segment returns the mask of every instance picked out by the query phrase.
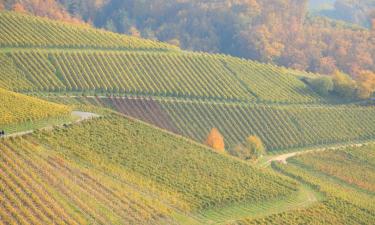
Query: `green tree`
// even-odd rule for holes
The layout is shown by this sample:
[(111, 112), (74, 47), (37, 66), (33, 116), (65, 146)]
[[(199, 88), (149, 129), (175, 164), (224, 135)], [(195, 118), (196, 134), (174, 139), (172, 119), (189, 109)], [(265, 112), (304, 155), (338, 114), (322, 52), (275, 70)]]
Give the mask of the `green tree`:
[(310, 79), (308, 82), (311, 87), (320, 95), (325, 96), (329, 95), (329, 93), (333, 91), (334, 85), (333, 81), (331, 77), (318, 77), (320, 78)]
[(356, 82), (353, 80), (352, 80), (350, 76), (346, 74), (339, 71), (336, 71), (333, 75), (334, 91), (336, 94), (342, 97), (347, 98), (353, 98), (355, 97), (356, 89)]

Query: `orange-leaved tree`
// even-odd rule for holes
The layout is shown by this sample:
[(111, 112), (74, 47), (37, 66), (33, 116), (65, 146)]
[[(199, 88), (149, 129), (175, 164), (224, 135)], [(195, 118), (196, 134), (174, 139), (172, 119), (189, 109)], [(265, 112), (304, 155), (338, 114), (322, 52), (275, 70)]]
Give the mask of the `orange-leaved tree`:
[(246, 141), (245, 146), (249, 149), (251, 149), (255, 156), (258, 158), (264, 155), (265, 153), (265, 149), (264, 145), (262, 141), (258, 136), (252, 135), (246, 139)]
[(375, 91), (375, 73), (371, 71), (365, 70), (361, 70), (356, 74), (355, 81), (356, 79), (358, 89), (357, 92), (358, 97), (362, 99), (366, 99), (371, 97)]
[(17, 3), (13, 5), (12, 10), (19, 13), (27, 13), (27, 11), (24, 6), (24, 5), (21, 4), (21, 3)]
[(217, 128), (213, 128), (210, 132), (207, 138), (205, 143), (212, 148), (219, 152), (224, 152), (225, 150), (225, 146), (224, 139), (222, 135)]

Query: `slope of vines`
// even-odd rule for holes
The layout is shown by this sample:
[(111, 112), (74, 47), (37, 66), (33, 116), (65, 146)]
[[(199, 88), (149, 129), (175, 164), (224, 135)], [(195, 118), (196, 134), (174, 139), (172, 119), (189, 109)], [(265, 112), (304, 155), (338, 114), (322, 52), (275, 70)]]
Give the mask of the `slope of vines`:
[(66, 159), (55, 151), (48, 150), (38, 143), (36, 139), (29, 137), (0, 141), (0, 224), (67, 224), (71, 225), (88, 224), (171, 224), (175, 223), (170, 219), (170, 210), (154, 199), (150, 199), (131, 186), (126, 184), (132, 178), (124, 171), (116, 171), (115, 167), (111, 167), (114, 172), (108, 173), (93, 169), (96, 165), (91, 162), (88, 167), (80, 165), (73, 161)]
[(59, 22), (44, 18), (10, 12), (1, 11), (0, 14), (0, 25), (1, 29), (0, 42), (0, 47), (42, 47), (65, 48), (86, 48), (109, 49), (121, 49), (156, 50), (173, 50), (178, 48), (171, 45), (155, 41), (147, 40), (134, 37), (117, 34), (80, 25), (75, 25)]
[(138, 174), (179, 194), (188, 204), (188, 210), (194, 210), (205, 209), (238, 202), (257, 202), (286, 197), (296, 190), (295, 184), (270, 174), (258, 171), (248, 165), (215, 153), (211, 150), (196, 146), (187, 141), (159, 131), (145, 125), (115, 116), (109, 116), (105, 118), (83, 123), (79, 126), (74, 126), (64, 129), (54, 131), (52, 135), (47, 133), (42, 136), (43, 142), (49, 146), (58, 149), (68, 157), (78, 158), (88, 160), (95, 156), (119, 166), (128, 171)]
[[(311, 103), (325, 101), (311, 90), (295, 75), (290, 75), (286, 70), (268, 65), (259, 64), (247, 61), (236, 60), (230, 57), (200, 53), (166, 52), (95, 51), (86, 51), (64, 50), (59, 51), (37, 50), (14, 50), (3, 54), (4, 68), (10, 72), (0, 74), (0, 85), (6, 88), (24, 92), (34, 91), (39, 92), (80, 92), (104, 94), (109, 93), (119, 93), (131, 95), (148, 95), (164, 97), (177, 97), (193, 99), (206, 99), (233, 102), (252, 102), (256, 101), (278, 103)], [(240, 75), (227, 65), (231, 62), (240, 62), (246, 66), (246, 71)], [(25, 86), (15, 86), (8, 80), (15, 75)], [(267, 97), (266, 92), (273, 95)]]
[(256, 135), (260, 137), (270, 151), (276, 151), (281, 149), (300, 148), (318, 145), (369, 139), (375, 138), (375, 108), (371, 107), (354, 107), (344, 106), (340, 107), (312, 106), (280, 106), (254, 105), (237, 105), (170, 102), (161, 102), (168, 114), (182, 133), (197, 140), (204, 141), (209, 131), (213, 127), (218, 128), (225, 138), (229, 150), (237, 144), (244, 141), (247, 136)]
[(27, 78), (20, 68), (16, 65), (14, 61), (4, 53), (0, 53), (0, 86), (9, 90), (22, 90), (29, 91), (33, 85)]
[(67, 104), (81, 105), (80, 104), (111, 108), (131, 117), (139, 119), (175, 133), (191, 138), (199, 142), (203, 143), (211, 129), (215, 126), (224, 135), (227, 150), (232, 150), (237, 145), (245, 140), (249, 135), (256, 135), (260, 137), (270, 152), (292, 149), (301, 149), (305, 148), (355, 142), (375, 140), (375, 107), (371, 106), (344, 105), (338, 106), (316, 105), (289, 105), (281, 106), (261, 104), (254, 104), (218, 103), (206, 101), (183, 100), (172, 98), (150, 98), (128, 97), (117, 98), (93, 97), (83, 97), (71, 98), (51, 97), (46, 100)]
[(42, 119), (52, 117), (60, 117), (69, 115), (70, 111), (71, 111), (69, 107), (49, 102), (20, 94), (14, 93), (0, 88), (0, 129), (7, 125)]
[[(223, 60), (228, 69), (232, 71), (259, 99), (268, 102), (286, 102), (284, 103), (293, 102), (315, 102), (319, 100), (319, 96), (308, 88), (304, 82), (296, 78), (295, 72), (286, 70), (272, 65), (266, 65), (251, 61), (228, 57)], [(300, 72), (300, 76), (305, 73)]]
[(375, 202), (374, 181), (374, 155), (375, 145), (363, 146), (365, 147), (348, 148), (344, 150), (330, 151), (299, 156), (290, 160), (287, 165), (275, 164), (274, 168), (299, 180), (308, 183), (321, 192), (325, 194), (326, 199), (319, 203), (306, 209), (291, 211), (273, 215), (263, 218), (251, 218), (240, 220), (234, 223), (238, 225), (263, 224), (283, 224), (287, 225), (308, 224), (326, 225), (345, 224), (372, 224), (375, 220), (375, 207), (373, 203)]

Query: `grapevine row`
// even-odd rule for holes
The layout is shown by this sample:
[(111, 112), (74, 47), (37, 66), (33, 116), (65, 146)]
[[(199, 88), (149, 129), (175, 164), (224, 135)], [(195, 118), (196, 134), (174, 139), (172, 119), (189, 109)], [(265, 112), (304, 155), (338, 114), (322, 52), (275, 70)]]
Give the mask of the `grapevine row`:
[(178, 48), (164, 43), (127, 36), (92, 28), (88, 26), (80, 25), (73, 25), (59, 22), (43, 18), (27, 15), (9, 12), (0, 12), (0, 24), (2, 35), (0, 35), (0, 46), (5, 47), (42, 47), (65, 48), (84, 48), (107, 49), (126, 49), (135, 50), (139, 49), (148, 50), (173, 50)]
[[(112, 223), (147, 224), (159, 224), (159, 216), (166, 216), (163, 212), (154, 207), (152, 203), (138, 197), (134, 192), (117, 183), (108, 181), (103, 176), (100, 182), (88, 172), (84, 172), (62, 159), (47, 152), (39, 146), (24, 139), (19, 139), (15, 141), (7, 141), (0, 144), (0, 149), (3, 153), (0, 157), (1, 162), (0, 169), (0, 179), (5, 191), (0, 193), (0, 197), (8, 207), (10, 216), (7, 217), (9, 221), (16, 219), (19, 224), (36, 224), (45, 223), (68, 224), (83, 224), (92, 223), (103, 224)], [(116, 189), (112, 189), (112, 185), (116, 185)], [(104, 210), (111, 213), (105, 213)]]
[(66, 106), (47, 102), (45, 101), (30, 97), (0, 89), (0, 100), (1, 104), (0, 111), (0, 125), (3, 126), (16, 123), (20, 123), (28, 121), (37, 120), (52, 117), (63, 117), (69, 115), (70, 111), (70, 108)]

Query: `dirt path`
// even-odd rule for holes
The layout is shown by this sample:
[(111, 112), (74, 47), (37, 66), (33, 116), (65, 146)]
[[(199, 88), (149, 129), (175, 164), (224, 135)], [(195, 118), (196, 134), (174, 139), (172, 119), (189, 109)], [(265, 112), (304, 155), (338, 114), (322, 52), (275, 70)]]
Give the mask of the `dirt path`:
[[(72, 122), (68, 123), (65, 124), (68, 124), (66, 125), (79, 123), (83, 121), (92, 119), (100, 116), (94, 113), (77, 111), (72, 111), (71, 115), (74, 117), (77, 117), (78, 119)], [(6, 135), (1, 137), (2, 138), (6, 138), (23, 136), (34, 132), (34, 130), (28, 130), (26, 131), (18, 132)], [(53, 129), (53, 126), (45, 126), (47, 127), (39, 128), (40, 129), (45, 130), (49, 130)]]
[(272, 156), (269, 158), (264, 162), (259, 165), (263, 168), (268, 166), (273, 162), (280, 162), (286, 164), (288, 159), (299, 155), (315, 152), (318, 152), (330, 150), (335, 150), (347, 147), (360, 147), (367, 144), (374, 142), (375, 141), (369, 141), (371, 142), (366, 142), (354, 144), (345, 144), (334, 146), (328, 147), (330, 146), (325, 147), (312, 149), (301, 151), (292, 152), (278, 155)]
[(73, 111), (72, 114), (72, 116), (76, 116), (80, 118), (76, 121), (72, 123), (77, 123), (81, 122), (85, 120), (93, 119), (94, 118), (99, 117), (99, 115), (94, 113), (78, 111)]

